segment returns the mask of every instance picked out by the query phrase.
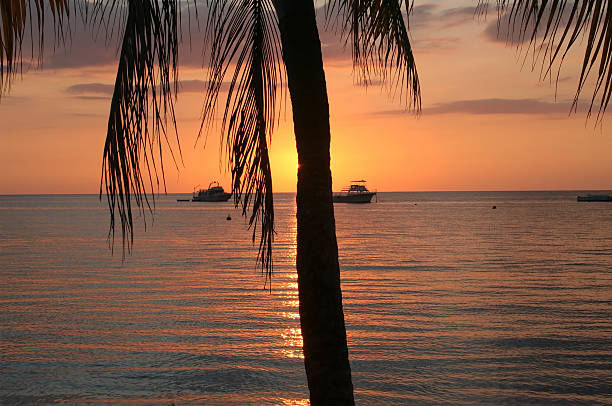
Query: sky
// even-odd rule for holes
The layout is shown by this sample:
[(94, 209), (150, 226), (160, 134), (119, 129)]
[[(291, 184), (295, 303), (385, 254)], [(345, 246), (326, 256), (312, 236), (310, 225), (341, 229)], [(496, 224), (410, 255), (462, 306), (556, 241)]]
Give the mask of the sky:
[[(411, 112), (393, 90), (376, 82), (366, 87), (359, 83), (353, 73), (350, 50), (344, 48), (342, 39), (319, 24), (330, 107), (333, 190), (338, 191), (355, 179), (366, 179), (370, 188), (380, 191), (515, 190), (612, 190), (612, 140), (609, 113), (599, 125), (583, 113), (588, 104), (583, 100), (577, 113), (570, 115), (570, 103), (575, 93), (581, 61), (579, 48), (565, 59), (557, 80), (541, 79), (540, 64), (497, 31), (497, 13), (491, 10), (485, 18), (474, 16), (475, 1), (452, 1), (416, 1), (409, 25), (422, 91), (422, 113), (417, 116)], [(107, 40), (76, 27), (69, 46), (50, 47), (43, 59), (43, 69), (28, 69), (13, 81), (10, 92), (0, 100), (1, 139), (0, 160), (0, 194), (61, 193), (98, 193), (106, 128), (116, 68), (117, 38)], [(231, 178), (220, 143), (219, 128), (213, 128), (204, 138), (197, 139), (207, 72), (202, 67), (201, 35), (194, 26), (191, 47), (186, 42), (181, 51), (180, 77), (182, 89), (177, 101), (177, 116), (182, 156), (177, 156), (176, 164), (165, 154), (166, 191), (187, 193), (216, 179), (228, 190)], [(297, 158), (291, 120), (291, 109), (288, 100), (281, 107), (281, 120), (270, 145), (274, 192), (295, 192)]]

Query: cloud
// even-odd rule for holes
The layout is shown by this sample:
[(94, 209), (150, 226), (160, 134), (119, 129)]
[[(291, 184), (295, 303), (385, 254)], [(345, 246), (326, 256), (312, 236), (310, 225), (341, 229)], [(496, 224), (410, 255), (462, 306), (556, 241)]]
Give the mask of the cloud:
[(435, 18), (439, 25), (444, 28), (453, 28), (465, 24), (473, 24), (477, 15), (476, 11), (476, 7), (458, 7), (444, 10), (439, 13)]
[(82, 100), (86, 100), (90, 101), (94, 100), (95, 101), (103, 101), (107, 102), (110, 101), (110, 97), (98, 96), (75, 96), (74, 98)]
[[(53, 16), (49, 7), (45, 5), (44, 12), (45, 25), (44, 30), (44, 46), (42, 64), (43, 70), (56, 69), (76, 69), (106, 66), (112, 66), (116, 69), (126, 17), (125, 10), (120, 7), (115, 8), (114, 14), (103, 13), (104, 22), (98, 21), (90, 17), (88, 22), (84, 23), (80, 16), (79, 12), (89, 7), (88, 0), (74, 0), (70, 7), (74, 12), (69, 21), (64, 21), (63, 34), (58, 34), (54, 32)], [(200, 24), (195, 19), (196, 11), (192, 5), (190, 11), (183, 10), (181, 18), (182, 37), (183, 41), (179, 47), (179, 62), (181, 66), (194, 67), (201, 67), (204, 61), (203, 54), (204, 34), (201, 28), (207, 12), (205, 4), (197, 3)], [(31, 47), (30, 26), (25, 28), (24, 45), (24, 57), (36, 60), (38, 56), (39, 39), (35, 38), (33, 47)], [(32, 56), (30, 50), (34, 51)]]
[(74, 113), (70, 113), (70, 115), (75, 117), (90, 118), (95, 118), (108, 117), (108, 115), (97, 113), (86, 113), (72, 112)]
[(31, 101), (31, 97), (25, 96), (14, 96), (10, 94), (2, 94), (0, 97), (0, 105), (7, 105), (20, 104), (27, 103)]
[[(209, 82), (201, 80), (183, 80), (179, 82), (179, 93), (204, 93), (207, 91)], [(226, 91), (229, 87), (229, 82), (223, 82), (221, 86), (221, 91)]]
[(94, 94), (108, 96), (112, 96), (114, 88), (114, 86), (109, 84), (95, 83), (83, 83), (79, 84), (73, 85), (65, 89), (65, 92), (70, 94), (77, 95)]
[(508, 13), (507, 14), (489, 23), (483, 31), (484, 37), (486, 40), (493, 42), (516, 45), (521, 44), (529, 40), (529, 36), (521, 34), (521, 31), (517, 28), (515, 26), (513, 30), (510, 25)]
[[(92, 83), (81, 83), (69, 86), (63, 92), (73, 95), (73, 97), (85, 100), (108, 100), (110, 96), (112, 96), (114, 89), (114, 85), (94, 82)], [(208, 81), (198, 80), (184, 80), (179, 82), (179, 93), (205, 93), (208, 85)], [(224, 82), (221, 87), (221, 91), (226, 91), (230, 85), (226, 82)]]
[[(460, 38), (453, 34), (457, 26), (465, 24), (473, 24), (476, 14), (476, 7), (459, 7), (447, 9), (441, 9), (438, 5), (432, 4), (422, 4), (424, 5), (415, 6), (410, 17), (410, 26), (413, 34), (411, 40), (415, 53), (418, 54), (445, 51), (457, 48), (460, 44)], [(448, 35), (444, 35), (446, 29), (453, 29)]]
[[(536, 99), (502, 99), (492, 98), (489, 99), (461, 100), (436, 104), (431, 107), (425, 107), (422, 112), (424, 116), (428, 115), (449, 114), (493, 115), (533, 115), (570, 114), (571, 102), (558, 102), (560, 103), (547, 102)], [(394, 110), (380, 111), (373, 114), (377, 115), (399, 115), (406, 114), (407, 110)]]
[[(47, 40), (43, 61), (43, 69), (75, 69), (94, 68), (103, 66), (114, 72), (116, 68), (125, 16), (119, 13), (108, 39), (105, 28), (87, 26), (77, 17), (72, 19), (70, 25), (70, 37), (65, 44), (53, 44), (53, 40)], [(410, 18), (411, 40), (415, 53), (444, 51), (459, 46), (459, 39), (451, 35), (447, 36), (439, 30), (473, 21), (475, 7), (463, 7), (447, 8), (431, 3), (415, 5)], [(203, 29), (208, 11), (205, 4), (197, 2), (197, 14), (200, 21), (196, 21), (194, 8), (188, 13), (186, 9), (182, 11), (182, 42), (179, 49), (179, 62), (182, 68), (199, 68), (206, 65), (207, 59), (204, 54), (205, 43)], [(327, 24), (325, 16), (327, 10), (323, 7), (316, 10), (320, 39), (325, 63), (345, 66), (351, 66), (351, 44), (346, 44), (340, 33), (341, 22)], [(185, 83), (183, 92), (201, 91), (201, 83)], [(46, 38), (53, 38), (53, 24), (46, 24)], [(52, 21), (50, 14), (46, 21)], [(78, 3), (87, 0), (74, 0)]]
[(472, 23), (476, 15), (476, 7), (459, 7), (447, 9), (442, 9), (436, 4), (429, 3), (420, 5), (414, 7), (410, 19), (410, 28), (416, 30), (428, 28), (435, 26), (439, 28), (450, 28), (467, 23)]
[[(447, 50), (459, 47), (460, 41), (457, 36), (449, 35), (440, 35), (442, 30), (449, 28), (454, 28), (459, 25), (473, 22), (476, 15), (476, 7), (460, 7), (445, 9), (436, 4), (428, 3), (414, 6), (410, 15), (409, 24), (411, 34), (411, 43), (416, 54)], [(318, 24), (323, 56), (326, 63), (340, 63), (351, 64), (351, 43), (346, 44), (340, 29), (343, 22), (336, 20), (334, 15), (328, 25), (326, 21), (326, 11), (324, 6), (316, 10)]]
[(439, 114), (458, 113), (482, 115), (497, 114), (512, 114), (533, 115), (552, 114), (556, 113), (561, 114), (568, 114), (570, 110), (570, 103), (563, 102), (557, 103), (546, 102), (536, 99), (502, 99), (493, 98), (489, 99), (462, 100), (446, 103), (437, 104), (432, 107), (424, 109), (423, 114)]
[(414, 49), (415, 53), (420, 54), (452, 49), (456, 48), (460, 44), (460, 39), (457, 37), (441, 37), (437, 38), (432, 38), (419, 40), (414, 42)]
[[(39, 57), (38, 50), (41, 45), (38, 36), (38, 27), (31, 28), (30, 24), (38, 24), (36, 18), (28, 19), (27, 25), (24, 30), (23, 49), (24, 58), (31, 57), (34, 62), (32, 68), (57, 69), (76, 68), (107, 65), (116, 62), (120, 41), (117, 29), (113, 30), (114, 35), (106, 35), (106, 29), (98, 22), (94, 23), (93, 16), (89, 15), (89, 20), (86, 24), (81, 17), (81, 13), (87, 8), (92, 9), (87, 0), (75, 0), (70, 3), (71, 15), (69, 19), (65, 19), (61, 25), (55, 23), (56, 19), (49, 5), (44, 2), (42, 19), (45, 23), (43, 31), (44, 36), (42, 57), (40, 67), (37, 62)], [(115, 28), (123, 25), (124, 19), (118, 14)]]
[[(108, 66), (115, 70), (117, 64), (125, 15), (119, 12), (111, 32), (107, 34), (106, 29), (83, 24), (79, 17), (71, 19), (69, 37), (65, 43), (56, 43), (52, 40), (45, 41), (43, 69), (78, 69)], [(437, 34), (440, 28), (453, 27), (473, 20), (474, 7), (462, 7), (446, 9), (436, 4), (427, 3), (415, 6), (410, 17), (410, 27), (413, 34), (411, 41), (416, 52), (428, 52), (436, 50), (444, 50), (456, 47), (459, 41), (455, 38)], [(195, 19), (196, 12), (192, 6), (189, 14), (186, 9), (182, 11), (182, 42), (179, 48), (179, 62), (181, 67), (198, 68), (206, 65), (207, 59), (204, 54), (205, 42), (203, 28), (208, 11), (205, 4), (198, 2), (197, 7), (198, 23)], [(327, 24), (325, 16), (326, 12), (325, 6), (316, 10), (319, 32), (324, 60), (328, 63), (351, 65), (351, 44), (345, 44), (339, 29), (341, 22)], [(49, 23), (45, 27), (46, 38), (54, 38), (53, 24)], [(53, 17), (49, 14), (45, 21), (51, 22)], [(85, 0), (74, 0), (78, 3), (85, 3)], [(182, 91), (190, 91), (190, 86)]]
[(179, 82), (179, 92), (184, 93), (202, 93), (206, 91), (208, 85), (208, 81), (196, 80), (185, 80)]
[(384, 81), (380, 79), (371, 79), (368, 81), (364, 81), (363, 79), (359, 78), (354, 82), (354, 85), (361, 87), (380, 87), (385, 85)]
[(418, 27), (422, 27), (436, 20), (436, 14), (435, 12), (438, 7), (437, 5), (428, 3), (430, 4), (421, 4), (413, 7), (412, 12), (409, 17), (410, 27), (412, 29)]
[(72, 69), (88, 67), (111, 65), (116, 65), (118, 60), (116, 51), (95, 40), (84, 33), (78, 39), (74, 40), (63, 50), (46, 50), (42, 66), (43, 69)]
[[(506, 12), (488, 24), (483, 33), (485, 38), (490, 41), (514, 45), (521, 45), (529, 42), (532, 36), (535, 25), (533, 17), (529, 20), (525, 29), (523, 29), (523, 23), (520, 10), (517, 16), (512, 16), (510, 12)], [(546, 24), (550, 17), (550, 7), (547, 7), (542, 15), (540, 27), (536, 33), (535, 39), (540, 40), (546, 31)], [(568, 23), (571, 12), (571, 7), (565, 7), (559, 23), (560, 29)]]

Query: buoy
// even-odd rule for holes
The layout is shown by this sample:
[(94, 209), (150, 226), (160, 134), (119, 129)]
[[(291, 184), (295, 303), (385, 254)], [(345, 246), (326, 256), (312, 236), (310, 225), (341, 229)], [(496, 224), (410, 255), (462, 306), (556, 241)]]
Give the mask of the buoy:
[(229, 214), (226, 218), (226, 220), (229, 220), (227, 221), (231, 220), (232, 220), (232, 219), (230, 215)]

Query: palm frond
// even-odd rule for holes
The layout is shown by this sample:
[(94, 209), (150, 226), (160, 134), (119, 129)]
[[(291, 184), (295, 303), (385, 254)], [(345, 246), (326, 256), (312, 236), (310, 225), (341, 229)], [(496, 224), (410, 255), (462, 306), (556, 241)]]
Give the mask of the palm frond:
[[(366, 84), (370, 83), (373, 78), (379, 78), (389, 82), (392, 89), (396, 88), (401, 84), (399, 88), (407, 91), (406, 100), (409, 106), (419, 112), (421, 104), (420, 86), (416, 64), (413, 54), (408, 32), (409, 22), (409, 16), (412, 9), (412, 2), (408, 0), (333, 0), (329, 3), (327, 15), (328, 20), (334, 18), (339, 21), (343, 35), (351, 45), (354, 68), (359, 69), (360, 81)], [(404, 4), (406, 16), (401, 11)]]
[(116, 210), (120, 217), (124, 250), (130, 249), (133, 238), (132, 198), (142, 214), (151, 207), (147, 192), (151, 194), (154, 203), (154, 192), (160, 188), (160, 180), (165, 189), (163, 154), (163, 143), (166, 142), (174, 159), (169, 138), (169, 127), (176, 129), (173, 100), (176, 95), (178, 37), (177, 25), (178, 15), (177, 0), (129, 0), (127, 18), (108, 123), (107, 136), (104, 149), (100, 199), (105, 191), (111, 216), (109, 237), (114, 239)]
[(278, 119), (276, 100), (283, 76), (278, 25), (270, 0), (238, 0), (234, 1), (211, 1), (206, 28), (207, 40), (211, 48), (209, 68), (209, 83), (204, 103), (200, 134), (209, 129), (214, 118), (218, 100), (225, 77), (231, 75), (222, 118), (221, 129), (232, 175), (232, 191), (236, 207), (242, 205), (242, 215), (248, 216), (254, 243), (257, 233), (258, 224), (260, 228), (258, 259), (268, 279), (272, 274), (272, 244), (274, 236), (274, 216), (271, 172), (268, 148), (268, 143)]
[[(550, 75), (555, 63), (559, 62), (559, 69), (570, 49), (580, 42), (579, 38), (584, 38), (585, 49), (581, 71), (573, 103), (573, 109), (576, 110), (579, 98), (590, 78), (595, 77), (595, 83), (588, 113), (589, 117), (598, 103), (597, 122), (601, 119), (607, 108), (612, 94), (612, 7), (609, 1), (597, 0), (497, 0), (499, 15), (507, 14), (510, 33), (515, 32), (521, 37), (520, 41), (526, 40), (544, 65), (544, 76)], [(487, 0), (480, 0), (481, 5), (486, 5)]]
[(57, 37), (63, 37), (64, 22), (70, 17), (68, 0), (1, 0), (0, 5), (1, 26), (0, 31), (0, 96), (10, 89), (10, 83), (15, 74), (21, 71), (23, 61), (22, 54), (24, 36), (28, 30), (31, 37), (32, 57), (36, 55), (34, 42), (38, 41), (38, 57), (35, 62), (40, 63), (44, 41), (45, 7), (50, 8)]

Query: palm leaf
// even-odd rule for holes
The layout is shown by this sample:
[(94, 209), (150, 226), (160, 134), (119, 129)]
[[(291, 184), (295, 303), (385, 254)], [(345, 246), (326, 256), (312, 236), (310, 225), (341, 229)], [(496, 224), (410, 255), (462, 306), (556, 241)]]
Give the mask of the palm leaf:
[[(573, 103), (573, 109), (576, 110), (579, 98), (590, 78), (596, 78), (588, 112), (589, 117), (598, 104), (597, 122), (601, 119), (608, 106), (612, 92), (612, 7), (608, 1), (600, 0), (497, 0), (499, 14), (508, 13), (509, 35), (515, 32), (520, 36), (520, 40), (528, 40), (530, 46), (542, 60), (545, 76), (549, 75), (555, 63), (559, 62), (559, 69), (571, 48), (577, 44), (581, 38), (585, 38), (584, 45), (585, 50), (579, 79)], [(487, 4), (487, 0), (481, 0), (481, 6)]]
[[(420, 86), (416, 64), (412, 51), (408, 30), (409, 22), (408, 18), (413, 4), (407, 0), (403, 2), (399, 0), (333, 0), (329, 3), (327, 15), (328, 21), (335, 19), (334, 24), (340, 24), (342, 33), (351, 45), (354, 68), (359, 69), (360, 81), (367, 85), (374, 78), (380, 78), (390, 83), (391, 90), (400, 85), (399, 89), (407, 89), (407, 104), (419, 112), (421, 104)], [(402, 5), (405, 7), (406, 17), (403, 16)]]
[(274, 218), (271, 171), (268, 148), (268, 140), (273, 132), (275, 123), (278, 119), (276, 105), (277, 91), (281, 84), (283, 76), (278, 25), (270, 0), (239, 0), (235, 1), (211, 1), (206, 27), (207, 41), (210, 48), (209, 83), (204, 103), (200, 134), (210, 129), (225, 78), (230, 77), (221, 123), (221, 129), (232, 175), (232, 191), (236, 207), (242, 205), (242, 215), (248, 216), (254, 243), (257, 233), (257, 226), (261, 228), (258, 257), (263, 271), (269, 279), (272, 271), (272, 245), (274, 234)]
[(154, 203), (154, 194), (161, 182), (165, 189), (162, 141), (170, 145), (168, 137), (168, 117), (176, 130), (173, 101), (175, 96), (177, 71), (178, 34), (177, 30), (178, 12), (177, 0), (130, 0), (127, 5), (127, 18), (110, 112), (103, 158), (103, 170), (100, 189), (100, 198), (105, 191), (111, 216), (109, 237), (114, 239), (115, 225), (115, 213), (118, 212), (121, 223), (124, 252), (130, 249), (133, 238), (133, 226), (132, 203), (136, 205), (144, 216), (146, 208), (151, 208), (147, 193), (151, 194)]
[(0, 35), (0, 96), (9, 90), (12, 77), (22, 69), (22, 48), (24, 35), (28, 29), (32, 39), (32, 56), (35, 57), (34, 46), (34, 41), (39, 41), (37, 62), (40, 63), (44, 41), (45, 8), (49, 6), (52, 16), (56, 34), (58, 38), (63, 38), (64, 23), (69, 17), (69, 0), (1, 0), (0, 5), (0, 16), (1, 20)]

